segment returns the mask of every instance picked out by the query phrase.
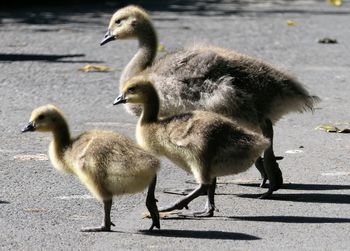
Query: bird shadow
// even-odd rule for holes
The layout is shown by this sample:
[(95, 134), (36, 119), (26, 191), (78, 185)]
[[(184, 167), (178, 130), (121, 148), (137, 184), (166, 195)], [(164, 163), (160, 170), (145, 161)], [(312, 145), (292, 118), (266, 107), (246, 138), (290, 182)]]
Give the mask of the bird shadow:
[(103, 61), (80, 60), (77, 61), (73, 60), (65, 60), (63, 59), (70, 58), (85, 57), (85, 54), (64, 54), (60, 55), (58, 54), (19, 54), (15, 53), (7, 54), (0, 53), (0, 61), (9, 61), (13, 62), (18, 61), (42, 61), (46, 62), (65, 63), (99, 63)]
[[(186, 188), (182, 189), (172, 188), (164, 188), (162, 192), (167, 194), (178, 195), (185, 196), (189, 194), (194, 191), (194, 188)], [(231, 195), (233, 194), (229, 193), (215, 192), (215, 195)], [(204, 192), (199, 196), (205, 196), (207, 195), (206, 192)]]
[[(328, 14), (347, 15), (350, 13), (348, 10), (326, 10), (310, 9), (296, 8), (289, 0), (279, 1), (279, 3), (273, 5), (268, 8), (256, 7), (261, 2), (257, 1), (231, 1), (229, 6), (225, 0), (197, 0), (193, 1), (185, 0), (166, 0), (153, 2), (151, 1), (138, 0), (137, 3), (148, 10), (155, 11), (167, 11), (183, 13), (187, 13), (199, 16), (216, 16), (239, 15), (243, 16), (248, 15), (262, 16), (280, 14), (288, 13), (289, 14), (303, 14), (324, 15)], [(320, 0), (314, 0), (315, 3)]]
[[(350, 195), (344, 194), (332, 194), (312, 193), (301, 193), (297, 194), (274, 194), (270, 197), (265, 200), (287, 201), (299, 202), (310, 203), (323, 203), (344, 204), (350, 204)], [(237, 197), (244, 198), (253, 198), (255, 199), (262, 195), (260, 194), (237, 194)]]
[[(282, 189), (289, 190), (303, 190), (307, 191), (308, 190), (312, 191), (313, 190), (315, 191), (320, 190), (318, 191), (325, 190), (345, 190), (350, 189), (350, 185), (327, 184), (308, 184), (294, 183), (290, 183), (288, 184), (283, 184)], [(193, 188), (186, 188), (182, 189), (174, 188), (167, 188), (163, 190), (163, 193), (169, 194), (180, 195), (184, 196), (187, 195), (193, 191)], [(248, 187), (255, 187), (260, 188), (260, 184), (258, 183), (229, 183), (231, 184)], [(216, 191), (215, 195), (234, 195), (231, 193), (224, 193)], [(186, 181), (186, 183), (193, 184), (197, 184), (193, 181)], [(252, 198), (257, 197), (259, 197), (261, 194), (257, 195), (252, 195)], [(218, 184), (225, 184), (225, 182), (221, 183)], [(203, 193), (202, 196), (207, 194)]]
[(309, 224), (317, 223), (315, 224), (324, 223), (350, 223), (350, 218), (323, 217), (319, 217), (297, 216), (214, 216), (209, 218), (199, 217), (188, 217), (175, 216), (171, 217), (163, 218), (163, 220), (221, 220), (225, 221), (230, 220), (251, 221), (262, 222), (268, 222), (291, 223), (311, 223)]
[(318, 217), (296, 216), (230, 216), (226, 218), (228, 219), (244, 221), (268, 222), (290, 223), (312, 224), (329, 223), (350, 223), (350, 218), (346, 218), (324, 217)]
[[(345, 190), (350, 189), (350, 185), (327, 184), (307, 184), (295, 183), (291, 183), (289, 184), (283, 184), (283, 185), (282, 189), (291, 190)], [(250, 187), (258, 187), (261, 185), (258, 183), (236, 183), (236, 185)]]
[(201, 239), (207, 239), (228, 240), (258, 240), (262, 238), (248, 234), (232, 232), (218, 231), (208, 230), (210, 231), (194, 230), (163, 230), (165, 229), (157, 231), (152, 231), (140, 230), (139, 232), (144, 235), (158, 236), (163, 237), (188, 238)]
[(175, 213), (162, 218), (162, 220), (167, 221), (167, 220), (171, 221), (176, 220), (181, 220), (200, 221), (209, 221), (221, 219), (223, 218), (223, 216), (219, 216), (205, 217), (195, 216), (191, 215), (191, 211), (189, 212), (178, 211), (180, 212), (176, 213)]

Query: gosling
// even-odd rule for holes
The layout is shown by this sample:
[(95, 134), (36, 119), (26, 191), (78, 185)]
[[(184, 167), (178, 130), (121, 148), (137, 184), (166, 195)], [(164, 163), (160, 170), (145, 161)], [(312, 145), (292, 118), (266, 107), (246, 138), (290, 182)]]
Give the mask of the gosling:
[(134, 77), (127, 82), (124, 86), (121, 94), (114, 100), (114, 105), (125, 103), (131, 103), (142, 104), (143, 110), (138, 122), (136, 134), (138, 143), (146, 150), (158, 155), (165, 156), (178, 165), (184, 170), (193, 174), (199, 186), (192, 192), (174, 204), (160, 209), (163, 213), (177, 209), (188, 208), (188, 204), (194, 199), (203, 193), (207, 193), (207, 202), (203, 211), (190, 213), (191, 216), (210, 217), (214, 215), (215, 206), (214, 199), (216, 177), (240, 173), (245, 171), (253, 164), (255, 159), (261, 154), (263, 150), (269, 146), (269, 141), (261, 135), (239, 126), (237, 123), (221, 115), (215, 113), (203, 111), (194, 111), (160, 119), (158, 116), (160, 104), (158, 95), (152, 83), (147, 79), (140, 77)]
[(120, 195), (141, 192), (149, 185), (146, 204), (152, 218), (152, 223), (150, 230), (154, 227), (160, 228), (159, 215), (154, 194), (156, 182), (156, 173), (160, 166), (159, 160), (151, 154), (147, 153), (125, 136), (115, 133), (107, 131), (92, 130), (85, 132), (74, 138), (71, 138), (68, 125), (61, 111), (53, 105), (45, 105), (34, 110), (31, 115), (29, 122), (21, 132), (30, 132), (34, 131), (47, 132), (52, 132), (53, 136), (53, 140), (49, 147), (49, 157), (53, 166), (60, 171), (76, 175), (96, 199), (103, 202), (104, 208), (104, 219), (101, 227), (88, 228), (84, 228), (80, 231), (87, 232), (111, 231), (111, 226), (115, 226), (111, 221), (110, 215), (113, 195)]
[[(160, 116), (168, 116), (194, 110), (203, 110), (215, 112), (234, 119), (256, 131), (261, 131), (271, 142), (270, 147), (264, 151), (264, 158), (257, 158), (256, 165), (263, 178), (261, 187), (269, 180), (269, 191), (260, 197), (265, 199), (281, 187), (283, 183), (282, 173), (278, 165), (273, 149), (273, 125), (286, 114), (296, 112), (312, 111), (315, 103), (319, 101), (318, 97), (310, 95), (300, 82), (287, 74), (260, 60), (229, 50), (209, 45), (198, 44), (170, 53), (155, 61), (158, 44), (157, 35), (149, 16), (142, 8), (132, 5), (120, 9), (114, 13), (110, 21), (107, 33), (101, 43), (102, 45), (114, 40), (127, 39), (136, 39), (139, 43), (139, 48), (137, 52), (124, 69), (120, 78), (120, 89), (124, 88), (123, 83), (132, 77), (141, 74), (146, 74), (150, 77), (158, 92), (162, 105), (160, 109)], [(138, 116), (141, 114), (141, 105), (127, 104), (128, 111)]]

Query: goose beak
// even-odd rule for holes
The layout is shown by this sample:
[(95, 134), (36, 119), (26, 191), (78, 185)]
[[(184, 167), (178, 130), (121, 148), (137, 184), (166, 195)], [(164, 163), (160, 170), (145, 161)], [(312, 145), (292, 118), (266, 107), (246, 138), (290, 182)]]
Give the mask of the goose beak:
[(21, 132), (23, 133), (27, 132), (31, 132), (35, 131), (36, 128), (35, 127), (33, 123), (34, 122), (29, 122), (22, 130)]
[(124, 94), (120, 94), (115, 100), (113, 103), (113, 105), (115, 105), (127, 103), (127, 98), (125, 98)]
[(111, 30), (108, 30), (103, 39), (100, 43), (101, 46), (107, 43), (116, 39), (115, 36), (112, 35), (110, 31)]

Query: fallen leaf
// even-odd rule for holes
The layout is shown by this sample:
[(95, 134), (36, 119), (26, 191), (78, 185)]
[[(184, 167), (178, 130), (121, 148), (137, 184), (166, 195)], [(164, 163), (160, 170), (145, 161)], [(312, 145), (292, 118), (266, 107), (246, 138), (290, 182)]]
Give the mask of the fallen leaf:
[(340, 7), (342, 5), (343, 1), (341, 0), (328, 0), (328, 2), (332, 5), (336, 7)]
[(336, 127), (331, 125), (322, 125), (318, 126), (314, 129), (323, 130), (327, 132), (338, 132), (339, 130), (340, 129)]
[(37, 161), (44, 161), (48, 160), (48, 156), (45, 154), (18, 154), (20, 155), (15, 155), (13, 158), (17, 160), (24, 161), (34, 160)]
[(295, 24), (296, 23), (292, 20), (287, 20), (287, 25), (290, 26), (294, 26)]
[(284, 153), (291, 154), (301, 153), (304, 151), (297, 149), (293, 150), (288, 150)]
[(338, 43), (336, 39), (327, 37), (321, 39), (320, 40), (319, 38), (318, 43), (325, 44), (334, 44)]
[(165, 46), (163, 44), (159, 44), (157, 50), (159, 52), (164, 52), (165, 50)]
[(330, 125), (321, 125), (319, 126), (318, 126), (314, 129), (323, 130), (327, 132), (334, 133), (350, 133), (350, 129), (349, 128), (339, 129), (338, 127)]
[(88, 72), (107, 72), (111, 71), (111, 68), (107, 66), (103, 65), (96, 65), (88, 64), (84, 66), (80, 68), (79, 67), (79, 71)]

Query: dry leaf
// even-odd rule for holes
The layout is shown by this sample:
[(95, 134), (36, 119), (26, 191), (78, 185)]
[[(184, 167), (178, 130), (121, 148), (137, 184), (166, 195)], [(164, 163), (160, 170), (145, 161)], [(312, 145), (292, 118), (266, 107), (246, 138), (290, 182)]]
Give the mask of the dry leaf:
[(343, 129), (339, 129), (338, 127), (330, 125), (319, 125), (321, 126), (317, 126), (315, 129), (323, 130), (327, 132), (336, 133), (350, 133), (350, 129), (348, 128)]
[(165, 46), (163, 44), (159, 44), (157, 50), (159, 52), (164, 52), (165, 50)]
[(294, 26), (295, 24), (296, 23), (292, 20), (287, 20), (287, 25), (290, 26)]
[(15, 155), (13, 158), (17, 160), (24, 161), (34, 160), (37, 161), (44, 161), (48, 160), (48, 156), (45, 154), (27, 154), (29, 155), (22, 154), (18, 154), (20, 155)]
[(107, 72), (111, 71), (111, 68), (107, 66), (103, 65), (96, 65), (88, 64), (84, 66), (80, 68), (79, 67), (79, 71), (88, 72)]
[(332, 5), (336, 7), (340, 7), (342, 5), (343, 1), (341, 0), (328, 0), (328, 2)]
[(320, 125), (319, 127), (318, 125), (315, 129), (323, 130), (327, 132), (335, 132), (339, 131), (339, 128), (336, 127), (331, 125)]
[(326, 37), (321, 39), (320, 40), (319, 38), (318, 43), (327, 44), (336, 44), (337, 42), (337, 40), (333, 38)]
[(285, 151), (285, 153), (290, 154), (294, 154), (303, 153), (303, 151), (299, 149), (295, 149), (293, 150), (289, 150)]

